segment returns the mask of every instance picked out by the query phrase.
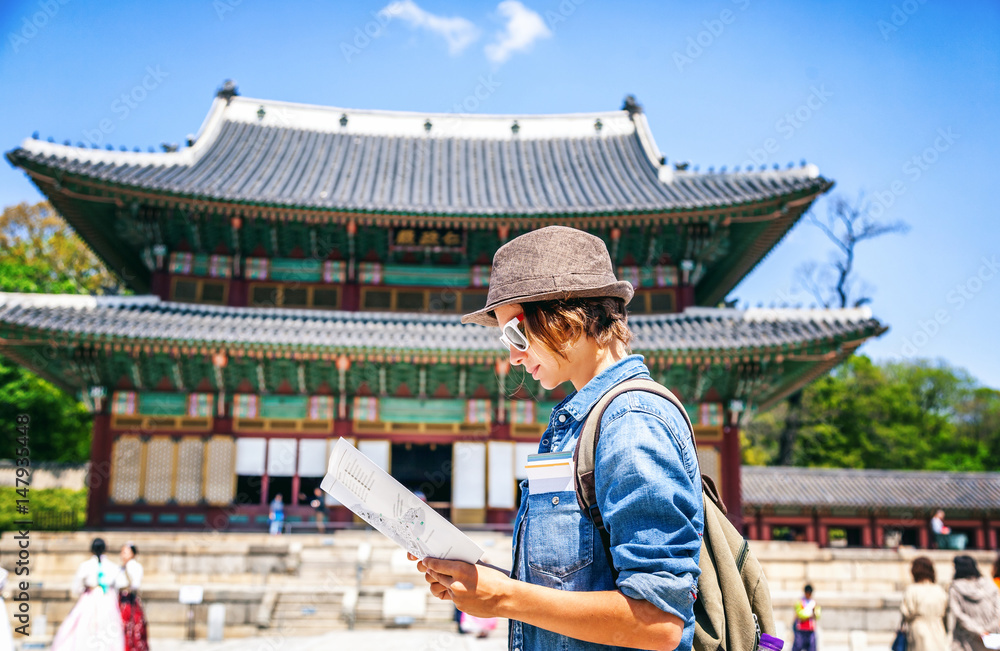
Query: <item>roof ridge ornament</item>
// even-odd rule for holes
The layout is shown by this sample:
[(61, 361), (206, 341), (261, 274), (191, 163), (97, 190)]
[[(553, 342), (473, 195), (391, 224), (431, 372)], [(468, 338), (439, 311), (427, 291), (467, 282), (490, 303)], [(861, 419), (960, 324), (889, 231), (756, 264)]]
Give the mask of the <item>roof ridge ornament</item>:
[(630, 119), (633, 119), (635, 114), (643, 112), (641, 105), (637, 101), (635, 96), (629, 93), (625, 98), (621, 109), (627, 111)]
[(239, 95), (238, 88), (235, 80), (230, 79), (226, 79), (221, 87), (217, 90), (216, 97), (218, 97), (226, 100), (227, 105), (230, 103), (232, 98)]

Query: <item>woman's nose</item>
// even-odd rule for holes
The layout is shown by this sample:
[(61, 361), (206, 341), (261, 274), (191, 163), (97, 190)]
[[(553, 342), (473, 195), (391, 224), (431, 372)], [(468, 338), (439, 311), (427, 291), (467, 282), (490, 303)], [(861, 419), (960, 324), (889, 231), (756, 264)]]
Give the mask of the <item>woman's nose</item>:
[(510, 363), (513, 365), (523, 365), (525, 358), (526, 360), (527, 355), (525, 351), (521, 351), (513, 346), (509, 348), (510, 352)]

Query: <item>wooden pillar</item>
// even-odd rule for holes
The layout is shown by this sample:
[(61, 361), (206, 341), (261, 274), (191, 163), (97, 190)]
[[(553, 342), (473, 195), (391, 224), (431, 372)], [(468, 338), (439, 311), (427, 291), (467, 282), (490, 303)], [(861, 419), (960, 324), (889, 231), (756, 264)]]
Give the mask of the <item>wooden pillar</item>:
[(730, 425), (723, 428), (723, 442), (721, 448), (721, 458), (722, 498), (727, 507), (728, 517), (738, 531), (742, 531), (743, 519), (741, 497), (741, 463), (739, 425)]
[(693, 285), (687, 284), (681, 284), (677, 286), (676, 296), (677, 298), (676, 312), (683, 312), (684, 309), (695, 305), (695, 289)]
[(927, 526), (921, 526), (918, 530), (918, 542), (919, 548), (924, 549), (930, 549), (930, 542), (929, 531)]
[(152, 276), (151, 292), (162, 300), (166, 301), (170, 300), (170, 275), (165, 271), (157, 269), (153, 271)]
[(874, 517), (871, 517), (867, 525), (862, 527), (862, 547), (869, 548), (873, 547), (874, 541)]
[(976, 528), (975, 532), (976, 550), (983, 550), (987, 549), (986, 544), (986, 529), (987, 525), (985, 521), (980, 526)]
[(239, 278), (234, 278), (229, 281), (229, 292), (227, 302), (229, 306), (240, 307), (249, 306), (248, 285), (245, 279)]
[(349, 282), (342, 285), (341, 309), (347, 311), (358, 311), (360, 308), (360, 285), (356, 282)]
[(89, 494), (87, 510), (87, 527), (92, 528), (101, 528), (104, 515), (109, 495), (111, 465), (112, 439), (110, 428), (110, 413), (99, 413), (94, 416), (91, 463), (87, 479)]

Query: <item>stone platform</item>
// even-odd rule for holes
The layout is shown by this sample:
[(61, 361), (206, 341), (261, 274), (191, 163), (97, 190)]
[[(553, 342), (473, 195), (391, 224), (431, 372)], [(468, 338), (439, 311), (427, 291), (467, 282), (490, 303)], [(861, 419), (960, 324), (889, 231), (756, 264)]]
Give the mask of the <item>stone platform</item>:
[[(80, 532), (63, 534), (35, 532), (31, 534), (31, 614), (36, 626), (34, 641), (45, 642), (73, 606), (68, 589), (77, 566), (89, 556), (90, 539), (99, 534), (115, 552), (128, 540), (137, 544), (146, 573), (143, 591), (152, 639), (182, 640), (189, 608), (177, 602), (182, 585), (199, 585), (205, 588), (205, 603), (194, 608), (197, 639), (206, 638), (208, 605), (225, 603), (225, 638), (319, 638), (327, 634), (372, 635), (402, 625), (417, 639), (453, 631), (451, 604), (430, 597), (421, 575), (398, 547), (373, 530), (344, 530), (329, 534), (299, 534), (273, 537), (265, 534), (197, 533)], [(788, 638), (794, 602), (806, 582), (813, 584), (817, 601), (823, 606), (822, 626), (830, 648), (846, 645), (850, 631), (865, 631), (873, 646), (889, 639), (899, 620), (898, 609), (903, 589), (910, 583), (909, 564), (919, 554), (933, 558), (941, 585), (951, 580), (953, 552), (914, 550), (821, 549), (809, 543), (755, 542), (752, 548), (763, 565), (771, 587), (779, 633)], [(509, 567), (511, 537), (491, 532), (469, 533), (487, 551), (486, 562)], [(12, 570), (18, 546), (10, 532), (0, 537), (0, 564)], [(994, 552), (971, 552), (985, 574), (991, 569)], [(10, 585), (4, 595), (9, 614), (14, 612)], [(44, 631), (37, 629), (43, 615), (47, 623)]]

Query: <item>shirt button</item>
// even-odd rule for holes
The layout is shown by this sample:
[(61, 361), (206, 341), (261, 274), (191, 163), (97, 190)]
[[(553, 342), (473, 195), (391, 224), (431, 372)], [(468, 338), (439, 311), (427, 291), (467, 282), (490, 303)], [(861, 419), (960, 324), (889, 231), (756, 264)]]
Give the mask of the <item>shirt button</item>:
[(559, 498), (558, 496), (554, 496), (552, 499), (552, 503), (554, 506), (559, 504)]
[(558, 417), (558, 419), (560, 423), (564, 423), (566, 420), (566, 415), (564, 414), (560, 414)]

